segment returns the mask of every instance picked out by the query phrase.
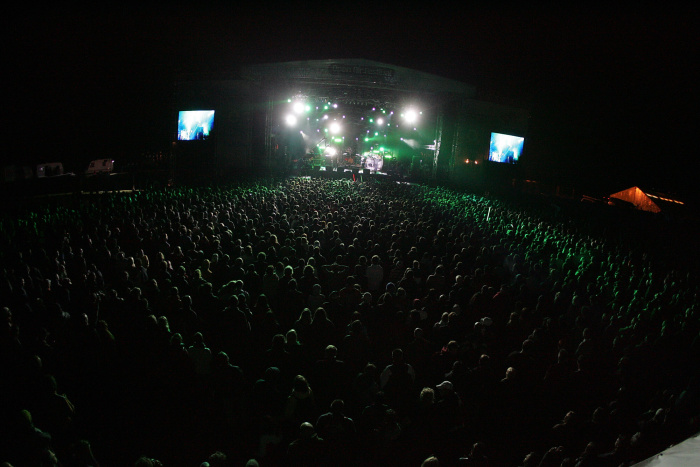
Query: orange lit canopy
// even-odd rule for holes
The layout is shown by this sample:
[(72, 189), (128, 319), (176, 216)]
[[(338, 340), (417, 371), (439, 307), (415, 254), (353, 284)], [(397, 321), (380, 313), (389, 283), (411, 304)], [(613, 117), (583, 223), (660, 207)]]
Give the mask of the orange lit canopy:
[(632, 204), (637, 209), (657, 213), (661, 211), (660, 205), (669, 205), (666, 203), (681, 205), (685, 203), (672, 198), (668, 195), (650, 192), (643, 192), (640, 188), (635, 186), (619, 192), (611, 194), (609, 198), (614, 198)]

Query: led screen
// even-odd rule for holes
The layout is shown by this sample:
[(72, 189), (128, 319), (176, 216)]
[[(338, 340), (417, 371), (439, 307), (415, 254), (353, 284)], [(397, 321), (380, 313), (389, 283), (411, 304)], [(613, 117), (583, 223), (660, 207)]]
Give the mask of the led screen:
[(180, 111), (178, 119), (178, 140), (183, 141), (205, 140), (209, 138), (211, 131), (213, 127), (215, 110), (199, 110), (197, 111)]
[(488, 158), (489, 161), (504, 163), (516, 163), (522, 153), (524, 138), (516, 136), (497, 133), (491, 133), (489, 157)]

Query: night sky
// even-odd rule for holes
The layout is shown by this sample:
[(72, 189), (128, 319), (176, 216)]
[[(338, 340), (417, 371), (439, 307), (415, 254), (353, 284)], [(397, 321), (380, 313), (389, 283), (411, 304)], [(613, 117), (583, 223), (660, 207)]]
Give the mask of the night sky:
[(240, 64), (319, 59), (366, 59), (423, 71), (472, 84), (477, 88), (477, 98), (527, 108), (531, 116), (522, 163), (529, 174), (568, 181), (598, 179), (620, 189), (636, 184), (663, 190), (685, 192), (693, 190), (697, 126), (698, 40), (696, 11), (669, 4), (651, 9), (585, 5), (563, 9), (502, 4), (485, 7), (414, 6), (412, 2), (379, 6), (368, 3), (288, 3), (252, 2), (245, 7), (230, 5), (209, 8), (193, 4), (166, 7), (125, 3), (113, 11), (69, 8), (18, 12), (3, 19), (6, 95), (10, 107), (3, 124), (3, 164), (61, 161), (68, 168), (79, 172), (94, 157), (122, 157), (165, 148), (173, 131), (170, 112), (173, 78), (178, 72), (227, 71)]

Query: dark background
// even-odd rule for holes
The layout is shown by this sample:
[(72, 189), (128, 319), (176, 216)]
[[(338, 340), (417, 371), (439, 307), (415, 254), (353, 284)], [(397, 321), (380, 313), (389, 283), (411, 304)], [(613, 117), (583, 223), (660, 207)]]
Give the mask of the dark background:
[(633, 185), (694, 195), (697, 123), (697, 10), (669, 4), (655, 7), (562, 6), (517, 6), (509, 3), (478, 7), (463, 2), (454, 8), (437, 4), (299, 3), (255, 2), (228, 6), (121, 4), (113, 9), (59, 7), (21, 11), (3, 16), (3, 54), (6, 103), (2, 152), (3, 164), (60, 161), (70, 170), (82, 171), (89, 160), (102, 157), (128, 158), (146, 151), (166, 150), (176, 122), (170, 122), (173, 79), (177, 72), (228, 71), (240, 64), (298, 60), (360, 58), (406, 67), (462, 81), (477, 87), (477, 98), (527, 108), (531, 117), (522, 160), (523, 174), (564, 183), (602, 183), (615, 190)]

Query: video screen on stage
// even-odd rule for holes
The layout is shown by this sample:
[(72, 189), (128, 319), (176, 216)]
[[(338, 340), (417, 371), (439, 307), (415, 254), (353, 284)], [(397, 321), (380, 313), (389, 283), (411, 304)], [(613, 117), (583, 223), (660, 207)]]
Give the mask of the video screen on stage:
[(506, 163), (516, 163), (521, 155), (523, 149), (524, 141), (523, 137), (516, 136), (497, 133), (491, 133), (489, 156), (488, 160), (493, 162)]
[(204, 140), (208, 139), (213, 128), (215, 111), (213, 110), (198, 110), (194, 111), (180, 111), (178, 118), (178, 134), (177, 139), (180, 141), (191, 141)]

